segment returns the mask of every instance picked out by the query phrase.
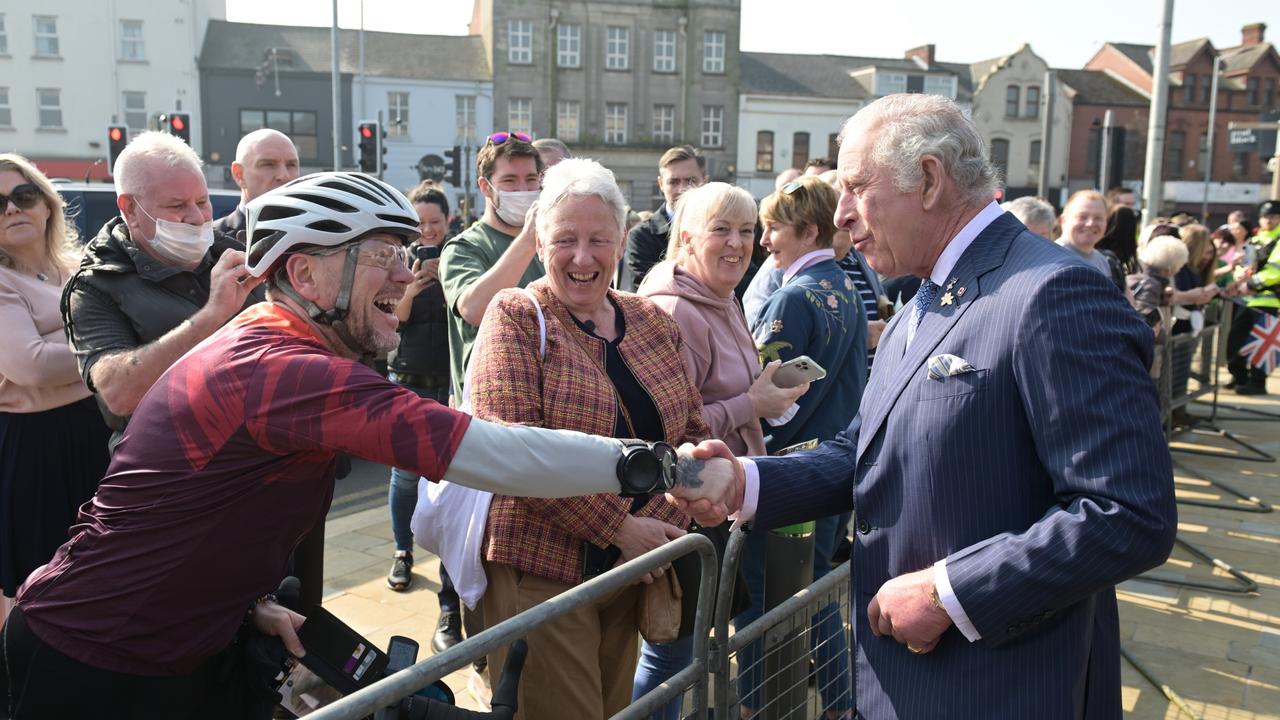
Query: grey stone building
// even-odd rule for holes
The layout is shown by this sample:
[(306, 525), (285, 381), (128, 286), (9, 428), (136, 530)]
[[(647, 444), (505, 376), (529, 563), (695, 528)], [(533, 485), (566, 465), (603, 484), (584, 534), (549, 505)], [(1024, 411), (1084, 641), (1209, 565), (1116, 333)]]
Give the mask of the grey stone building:
[(494, 128), (531, 132), (536, 137), (557, 137), (566, 142), (577, 156), (595, 158), (614, 171), (625, 195), (635, 209), (653, 209), (661, 201), (656, 184), (658, 158), (668, 146), (691, 143), (706, 153), (710, 178), (732, 180), (736, 173), (738, 118), (740, 0), (591, 0), (476, 0), (470, 32), (482, 37), (493, 70)]

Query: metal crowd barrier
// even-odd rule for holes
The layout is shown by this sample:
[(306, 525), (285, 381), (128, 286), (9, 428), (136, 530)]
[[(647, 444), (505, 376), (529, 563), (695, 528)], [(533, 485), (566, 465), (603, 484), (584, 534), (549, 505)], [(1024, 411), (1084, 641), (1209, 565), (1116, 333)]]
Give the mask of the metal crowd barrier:
[(711, 541), (699, 534), (689, 534), (651, 551), (484, 631), (449, 649), (379, 681), (308, 715), (312, 720), (358, 720), (389, 706), (501, 647), (523, 637), (536, 627), (601, 599), (634, 583), (651, 570), (668, 564), (678, 557), (696, 552), (700, 560), (699, 600), (695, 616), (693, 662), (669, 681), (634, 702), (616, 717), (623, 718), (642, 717), (653, 712), (686, 688), (693, 688), (694, 708), (704, 718), (707, 705), (707, 647), (717, 566), (717, 554)]

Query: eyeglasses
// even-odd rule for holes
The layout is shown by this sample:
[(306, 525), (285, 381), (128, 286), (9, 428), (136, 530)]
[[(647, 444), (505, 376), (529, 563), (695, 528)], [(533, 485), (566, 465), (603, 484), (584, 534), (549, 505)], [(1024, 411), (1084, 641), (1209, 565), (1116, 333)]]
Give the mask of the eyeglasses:
[(35, 185), (30, 183), (24, 183), (14, 187), (7, 196), (0, 193), (0, 213), (6, 211), (9, 203), (13, 203), (18, 209), (25, 210), (34, 207), (41, 198), (41, 193)]
[(409, 251), (406, 247), (393, 245), (383, 242), (378, 242), (360, 246), (360, 254), (357, 259), (357, 264), (376, 267), (390, 272), (398, 266), (408, 267), (410, 263)]
[(505, 143), (512, 138), (527, 143), (533, 142), (531, 136), (523, 132), (511, 131), (513, 132), (497, 132), (488, 136), (487, 143), (496, 145), (500, 145)]

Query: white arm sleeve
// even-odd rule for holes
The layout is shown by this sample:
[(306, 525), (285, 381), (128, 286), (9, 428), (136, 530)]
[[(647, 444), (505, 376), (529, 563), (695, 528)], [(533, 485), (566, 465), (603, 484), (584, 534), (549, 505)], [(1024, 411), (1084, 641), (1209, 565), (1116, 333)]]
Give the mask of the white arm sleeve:
[(618, 440), (567, 430), (554, 430), (516, 425), (502, 425), (473, 418), (443, 479), (461, 485), (510, 496), (549, 498), (568, 497), (600, 493), (619, 493), (621, 489), (617, 477), (617, 464), (622, 455), (622, 445)]

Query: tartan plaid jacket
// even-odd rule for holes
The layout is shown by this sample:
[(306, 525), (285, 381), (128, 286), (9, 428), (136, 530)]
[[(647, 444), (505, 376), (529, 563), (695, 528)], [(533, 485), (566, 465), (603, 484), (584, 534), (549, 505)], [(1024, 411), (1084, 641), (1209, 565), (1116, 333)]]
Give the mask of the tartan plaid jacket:
[[(519, 290), (500, 291), (486, 311), (472, 356), (470, 398), (477, 418), (614, 436), (617, 397), (607, 376), (569, 333), (573, 333), (596, 352), (600, 366), (605, 362), (604, 342), (583, 332), (575, 323), (563, 324), (557, 316), (568, 314), (543, 278), (529, 286), (541, 302), (546, 326), (545, 357), (538, 357), (538, 321), (531, 301)], [(567, 499), (541, 499), (494, 496), (486, 524), (485, 559), (573, 586), (582, 582), (583, 540), (604, 548), (612, 544), (621, 523), (630, 510), (631, 499), (603, 494)], [(648, 391), (660, 414), (666, 441), (674, 446), (707, 438), (710, 432), (702, 417), (702, 398), (684, 371), (678, 327), (672, 319), (650, 301), (637, 295), (608, 291), (623, 313), (626, 331), (618, 348), (641, 385)], [(690, 524), (687, 517), (659, 497), (650, 499), (634, 515), (655, 518), (685, 529)]]

